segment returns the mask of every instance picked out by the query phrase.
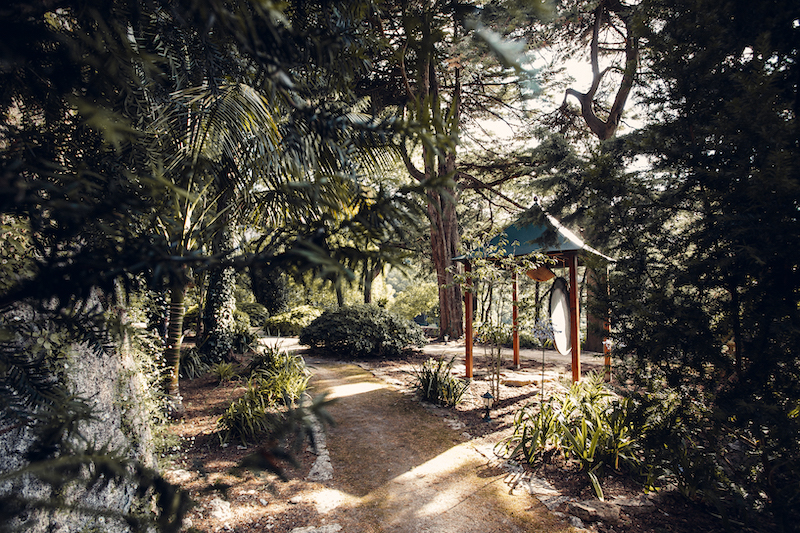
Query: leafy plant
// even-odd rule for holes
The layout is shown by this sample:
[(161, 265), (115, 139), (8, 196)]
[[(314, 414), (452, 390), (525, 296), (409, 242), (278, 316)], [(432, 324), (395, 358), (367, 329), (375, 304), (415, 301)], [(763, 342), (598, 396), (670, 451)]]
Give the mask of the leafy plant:
[(574, 384), (566, 393), (552, 396), (544, 402), (540, 402), (537, 411), (532, 403), (517, 413), (514, 423), (514, 434), (499, 445), (500, 451), (510, 457), (522, 457), (531, 464), (543, 458), (548, 450), (563, 453), (564, 459), (576, 459), (589, 479), (597, 497), (604, 499), (599, 477), (606, 466), (617, 469), (624, 465), (637, 474), (641, 472), (642, 448), (639, 441), (646, 429), (642, 418), (637, 416), (637, 405), (631, 398), (618, 398), (605, 388), (600, 374), (592, 374), (583, 381)]
[(400, 355), (408, 346), (423, 346), (426, 341), (421, 328), (416, 324), (375, 305), (361, 304), (327, 311), (302, 330), (299, 340), (301, 344), (316, 347), (323, 347), (329, 351), (354, 358), (363, 357), (392, 357)]
[(490, 391), (495, 401), (499, 401), (500, 397), (500, 387), (502, 364), (502, 347), (506, 338), (511, 338), (512, 326), (508, 324), (497, 323), (480, 323), (476, 329), (476, 334), (484, 345), (490, 364)]
[(460, 403), (469, 387), (469, 383), (453, 376), (451, 371), (455, 357), (447, 363), (443, 359), (435, 360), (431, 358), (424, 362), (421, 368), (415, 371), (416, 387), (420, 393), (423, 400), (447, 407), (454, 407)]
[(247, 315), (249, 319), (249, 325), (252, 327), (263, 327), (266, 321), (269, 317), (269, 313), (266, 307), (260, 303), (252, 302), (237, 304), (237, 309)]
[(264, 387), (271, 390), (280, 395), (285, 405), (294, 406), (306, 390), (310, 375), (301, 356), (294, 355), (283, 351), (279, 351), (269, 359), (267, 364), (253, 370), (251, 376), (262, 381)]
[(234, 380), (237, 376), (235, 369), (233, 364), (228, 362), (221, 362), (211, 366), (211, 372), (217, 379), (218, 383), (222, 384)]
[(413, 320), (418, 315), (423, 314), (433, 315), (438, 303), (438, 288), (435, 282), (426, 282), (424, 283), (413, 283), (403, 291), (396, 295), (394, 299), (389, 306), (390, 311), (409, 320)]
[(310, 375), (302, 358), (276, 349), (272, 349), (255, 356), (245, 371), (249, 376), (245, 392), (243, 396), (230, 404), (218, 421), (221, 441), (226, 442), (232, 438), (238, 438), (244, 445), (263, 434), (270, 434), (284, 422), (287, 410), (297, 407), (306, 389)]
[(196, 347), (194, 346), (181, 350), (180, 371), (180, 377), (186, 379), (193, 379), (205, 374), (211, 370), (211, 366), (209, 365), (204, 356)]
[(232, 345), (234, 352), (239, 353), (247, 353), (256, 339), (256, 335), (251, 328), (250, 319), (249, 315), (237, 308), (234, 313), (234, 321)]
[(266, 433), (280, 425), (284, 415), (277, 408), (277, 398), (274, 391), (268, 388), (258, 379), (252, 379), (248, 381), (244, 395), (236, 401), (232, 402), (218, 421), (221, 442), (228, 442), (232, 437), (237, 438), (245, 445), (254, 440), (260, 435)]

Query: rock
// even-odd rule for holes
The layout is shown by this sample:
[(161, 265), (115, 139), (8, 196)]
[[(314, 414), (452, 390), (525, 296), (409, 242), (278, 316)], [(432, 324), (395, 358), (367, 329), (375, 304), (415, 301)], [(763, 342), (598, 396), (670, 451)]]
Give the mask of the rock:
[(557, 508), (563, 503), (569, 500), (569, 496), (557, 495), (537, 495), (537, 499), (551, 511)]
[(183, 483), (188, 481), (192, 479), (193, 475), (190, 471), (183, 469), (174, 469), (165, 471), (165, 477), (171, 482), (177, 484)]
[(342, 530), (342, 526), (338, 524), (331, 524), (317, 527), (311, 526), (307, 527), (295, 528), (290, 533), (337, 533)]
[(310, 481), (327, 481), (333, 479), (333, 468), (327, 448), (325, 432), (323, 428), (319, 422), (315, 420), (312, 423), (312, 429), (315, 445), (315, 451), (318, 455), (306, 479)]
[[(79, 447), (86, 442), (98, 449), (104, 447), (128, 461), (136, 461), (148, 467), (154, 467), (156, 463), (152, 439), (149, 410), (153, 399), (151, 385), (127, 336), (106, 335), (98, 329), (93, 331), (91, 340), (74, 340), (60, 348), (64, 357), (54, 361), (48, 383), (59, 386), (91, 409), (97, 418), (82, 420), (77, 424), (81, 437), (71, 443)], [(130, 480), (88, 483), (89, 469), (84, 467), (65, 488), (59, 489), (57, 497), (63, 507), (59, 509), (34, 503), (25, 509), (17, 509), (12, 502), (2, 508), (2, 528), (37, 533), (68, 531), (102, 531), (106, 533), (124, 533), (132, 531), (129, 525), (122, 517), (147, 501), (139, 498), (135, 482)], [(0, 497), (15, 497), (33, 502), (40, 500), (46, 502), (55, 496), (51, 486), (32, 474), (17, 475), (29, 464), (29, 452), (35, 452), (38, 435), (31, 425), (9, 425), (0, 435), (0, 473), (5, 479), (0, 485)], [(10, 327), (17, 328), (12, 322), (26, 323), (41, 331), (51, 331), (48, 314), (40, 314), (26, 304), (7, 309), (5, 316), (10, 319)], [(13, 348), (21, 354), (32, 353), (27, 335), (17, 335)], [(100, 311), (100, 293), (95, 291), (86, 303)], [(110, 515), (81, 512), (76, 509), (101, 509)]]
[(610, 502), (620, 507), (622, 511), (629, 515), (636, 515), (636, 516), (648, 514), (655, 511), (656, 507), (652, 500), (645, 495), (640, 495), (634, 498), (623, 498), (615, 499)]
[(325, 481), (333, 479), (333, 469), (329, 453), (327, 450), (320, 453), (312, 466), (306, 479), (310, 481)]
[(211, 518), (222, 522), (226, 522), (232, 518), (232, 512), (230, 503), (219, 498), (214, 498), (209, 505)]
[(532, 477), (528, 481), (528, 487), (531, 494), (539, 496), (558, 496), (561, 494), (548, 481), (542, 478)]
[(584, 529), (584, 525), (583, 521), (579, 518), (575, 516), (567, 515), (563, 513), (558, 512), (554, 512), (553, 515), (566, 520), (572, 527), (577, 529), (580, 531), (588, 531)]
[(565, 507), (565, 511), (569, 514), (578, 517), (585, 521), (594, 522), (599, 521), (613, 523), (619, 522), (621, 508), (613, 503), (591, 500), (581, 502), (568, 502)]

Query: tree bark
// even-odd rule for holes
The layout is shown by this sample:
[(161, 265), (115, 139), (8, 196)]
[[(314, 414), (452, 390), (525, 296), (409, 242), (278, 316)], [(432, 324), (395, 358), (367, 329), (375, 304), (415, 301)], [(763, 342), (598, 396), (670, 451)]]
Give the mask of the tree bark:
[[(617, 129), (638, 68), (639, 48), (639, 41), (634, 29), (632, 18), (629, 14), (624, 12), (625, 8), (616, 0), (603, 0), (598, 5), (595, 11), (595, 19), (592, 36), (590, 54), (593, 77), (592, 85), (585, 94), (571, 88), (567, 89), (562, 107), (565, 108), (569, 95), (574, 97), (581, 103), (581, 115), (590, 130), (601, 140), (606, 140), (614, 136)], [(609, 69), (599, 71), (600, 30), (604, 22), (610, 20), (612, 12), (616, 14), (625, 25), (625, 65), (623, 69), (623, 77), (606, 120), (599, 118), (594, 109), (594, 98), (603, 77)]]
[[(209, 271), (207, 297), (204, 316), (204, 335), (203, 351), (209, 356), (210, 360), (218, 362), (231, 359), (232, 355), (234, 336), (234, 313), (236, 308), (235, 289), (235, 269), (231, 267), (216, 267)], [(216, 233), (212, 243), (212, 251), (215, 256), (224, 256), (229, 255), (236, 249), (228, 211), (230, 202), (227, 192), (218, 199), (221, 216), (221, 227)]]
[(455, 198), (447, 198), (437, 191), (429, 191), (428, 212), (431, 222), (431, 243), (432, 257), (436, 272), (439, 291), (440, 313), (440, 336), (448, 335), (452, 339), (460, 338), (463, 334), (463, 315), (462, 292), (461, 287), (454, 281), (454, 270), (458, 267), (451, 259), (457, 255), (460, 244), (460, 238), (455, 210)]
[(185, 311), (184, 305), (186, 286), (180, 282), (174, 282), (170, 287), (169, 321), (166, 346), (164, 355), (166, 371), (165, 380), (165, 391), (168, 396), (172, 413), (181, 413), (183, 409), (179, 388), (180, 356), (183, 333), (183, 323)]
[[(461, 89), (459, 69), (455, 69), (452, 99), (449, 105), (441, 99), (431, 27), (432, 17), (428, 14), (420, 19), (422, 23), (422, 36), (416, 64), (417, 84), (413, 89), (406, 71), (405, 62), (401, 56), (401, 69), (409, 101), (413, 105), (419, 121), (428, 126), (430, 132), (451, 139), (450, 146), (441, 146), (435, 151), (426, 143), (423, 148), (424, 170), (416, 169), (408, 154), (404, 154), (404, 161), (411, 176), (421, 182), (445, 178), (456, 179), (456, 147), (458, 143), (461, 99)], [(459, 267), (451, 259), (459, 254), (460, 239), (456, 209), (458, 194), (456, 185), (431, 188), (427, 193), (428, 201), (427, 210), (430, 221), (431, 255), (437, 277), (440, 309), (439, 338), (448, 335), (452, 340), (463, 336), (463, 307), (461, 287), (454, 281), (454, 273)], [(456, 23), (454, 29), (454, 40), (458, 37)]]

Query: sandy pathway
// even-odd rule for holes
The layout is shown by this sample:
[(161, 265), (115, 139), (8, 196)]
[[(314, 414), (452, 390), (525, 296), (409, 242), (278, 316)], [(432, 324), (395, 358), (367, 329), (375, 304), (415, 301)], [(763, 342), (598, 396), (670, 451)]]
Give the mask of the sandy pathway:
[(491, 445), (463, 434), (447, 425), (446, 410), (427, 408), (411, 397), (389, 387), (358, 366), (349, 364), (317, 363), (312, 365), (314, 373), (312, 384), (314, 392), (327, 391), (338, 401), (329, 409), (337, 425), (329, 429), (326, 440), (333, 471), (332, 479), (318, 482), (314, 491), (309, 495), (321, 517), (318, 531), (418, 533), (565, 532), (571, 529), (553, 516), (536, 499), (520, 490), (512, 494), (506, 481), (507, 473), (491, 453)]

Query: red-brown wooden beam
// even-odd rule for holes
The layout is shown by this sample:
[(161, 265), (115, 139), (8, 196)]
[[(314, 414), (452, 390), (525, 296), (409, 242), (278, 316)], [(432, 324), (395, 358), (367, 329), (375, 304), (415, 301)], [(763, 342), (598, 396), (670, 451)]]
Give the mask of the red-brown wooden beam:
[(519, 340), (518, 317), (518, 293), (517, 273), (515, 270), (512, 274), (512, 318), (513, 324), (512, 335), (513, 357), (513, 366), (518, 369), (520, 366), (520, 347)]
[(466, 288), (464, 296), (465, 312), (465, 356), (466, 378), (470, 380), (473, 376), (473, 284), (471, 266), (470, 262), (466, 260), (465, 264), (466, 284)]
[(569, 272), (569, 278), (570, 332), (572, 356), (572, 378), (573, 382), (578, 382), (581, 378), (580, 347), (579, 325), (580, 321), (579, 295), (577, 279), (577, 253), (573, 252), (566, 256)]

